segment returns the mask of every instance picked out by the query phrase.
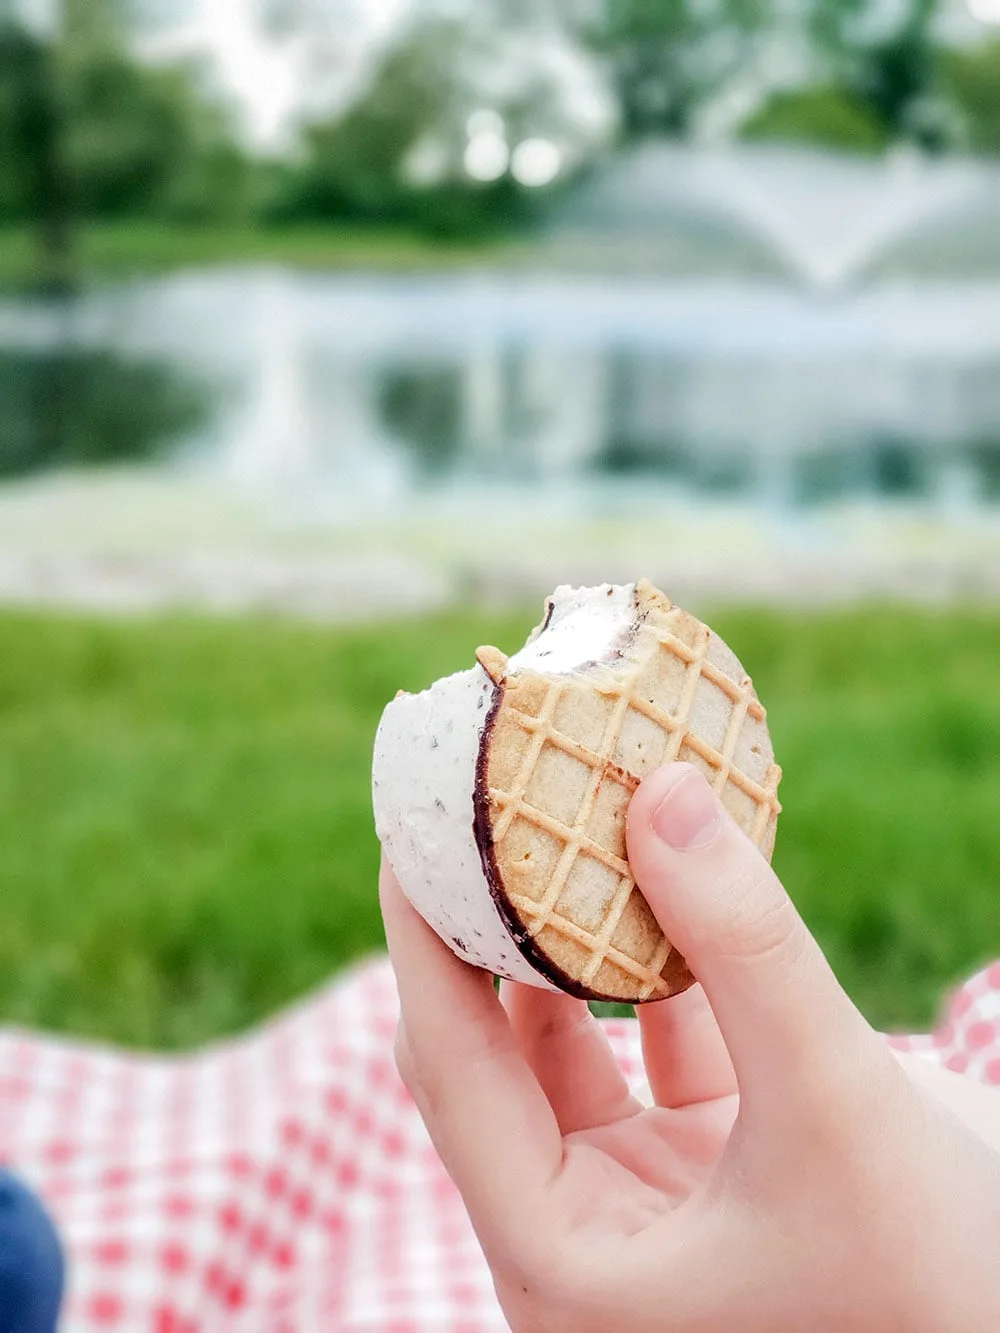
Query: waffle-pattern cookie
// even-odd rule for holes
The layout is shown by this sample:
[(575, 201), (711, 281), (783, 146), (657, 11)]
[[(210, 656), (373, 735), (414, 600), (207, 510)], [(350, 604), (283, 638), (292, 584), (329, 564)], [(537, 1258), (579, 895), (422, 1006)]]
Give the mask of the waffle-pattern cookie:
[(735, 655), (715, 633), (644, 581), (635, 586), (635, 628), (612, 662), (595, 662), (569, 674), (511, 669), (496, 649), (481, 649), (476, 656), (495, 684), (494, 701), (481, 739), (477, 775), (475, 831), (492, 894), (520, 950), (541, 973), (565, 990), (590, 998), (642, 1003), (676, 993), (692, 983), (686, 964), (662, 933), (631, 874), (626, 855), (625, 818), (629, 800), (644, 775), (663, 763), (684, 760), (703, 771), (729, 812), (765, 856), (771, 857), (776, 830), (780, 768), (775, 764), (764, 709)]

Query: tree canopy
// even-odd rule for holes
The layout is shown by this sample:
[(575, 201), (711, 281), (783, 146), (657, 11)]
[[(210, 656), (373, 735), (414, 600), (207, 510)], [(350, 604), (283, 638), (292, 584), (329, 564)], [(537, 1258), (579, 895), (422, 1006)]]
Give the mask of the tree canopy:
[(179, 219), (229, 217), (249, 204), (250, 166), (222, 109), (203, 93), (199, 69), (192, 67), (161, 68), (138, 60), (126, 40), (133, 9), (123, 0), (64, 0), (59, 27), (52, 33), (30, 31), (17, 20), (10, 0), (0, 11), (0, 221), (33, 221), (55, 278), (69, 265), (75, 225), (86, 219), (152, 213)]
[[(733, 132), (874, 152), (903, 137), (929, 148), (1000, 153), (1000, 43), (943, 47), (939, 35), (940, 0), (909, 0), (877, 8), (865, 0), (805, 0), (792, 10), (780, 0), (473, 0), (448, 10), (416, 0), (408, 17), (370, 50), (335, 106), (320, 95), (336, 83), (358, 0), (247, 0), (263, 31), (282, 41), (297, 36), (309, 51), (316, 96), (305, 98), (297, 151), (276, 162), (252, 160), (229, 111), (211, 92), (206, 68), (193, 63), (158, 64), (137, 58), (136, 29), (177, 18), (179, 0), (62, 0), (59, 23), (50, 31), (25, 26), (18, 0), (0, 0), (0, 222), (30, 221), (56, 275), (69, 266), (75, 228), (88, 219), (142, 215), (189, 223), (240, 219), (344, 219), (456, 230), (502, 225), (528, 215), (545, 190), (520, 188), (516, 166), (517, 147), (526, 141), (560, 166), (532, 183), (563, 180), (604, 146), (615, 120), (622, 139), (696, 134), (712, 109), (737, 92)], [(496, 127), (479, 132), (488, 155), (470, 167), (471, 127), (478, 116)]]

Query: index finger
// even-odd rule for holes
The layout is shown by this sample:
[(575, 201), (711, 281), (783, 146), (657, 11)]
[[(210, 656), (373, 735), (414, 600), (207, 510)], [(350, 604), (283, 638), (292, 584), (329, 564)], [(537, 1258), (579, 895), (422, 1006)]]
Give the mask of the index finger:
[(382, 860), (380, 895), (390, 955), (397, 979), (413, 1092), (435, 1147), (463, 1197), (473, 1223), (485, 1247), (487, 1234), (501, 1232), (511, 1244), (537, 1233), (539, 1209), (562, 1164), (562, 1140), (556, 1118), (538, 1082), (520, 1051), (489, 974), (460, 961), (417, 914), (403, 895), (387, 862)]
[(638, 1006), (644, 1064), (656, 1105), (676, 1109), (725, 1097), (738, 1092), (735, 1072), (723, 1038), (703, 988), (697, 983), (686, 991), (654, 1004)]

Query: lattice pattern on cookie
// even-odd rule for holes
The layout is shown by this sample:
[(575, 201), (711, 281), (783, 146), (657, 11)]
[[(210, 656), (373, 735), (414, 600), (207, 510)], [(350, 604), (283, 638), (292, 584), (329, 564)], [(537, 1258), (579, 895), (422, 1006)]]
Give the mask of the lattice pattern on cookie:
[[(733, 816), (759, 847), (780, 807), (776, 794), (780, 771), (746, 735), (757, 725), (763, 731), (765, 713), (747, 676), (735, 680), (710, 656), (717, 641), (707, 628), (664, 600), (662, 613), (643, 632), (655, 634), (656, 646), (624, 675), (596, 678), (585, 685), (604, 701), (583, 715), (575, 737), (555, 721), (573, 679), (533, 678), (523, 707), (518, 707), (516, 689), (510, 690), (501, 710), (506, 723), (520, 728), (529, 738), (518, 769), (508, 782), (490, 786), (494, 844), (500, 852), (511, 831), (525, 821), (559, 848), (541, 898), (518, 891), (517, 882), (506, 882), (512, 903), (533, 936), (552, 931), (587, 956), (578, 980), (587, 987), (603, 992), (600, 977), (608, 967), (626, 975), (638, 1001), (671, 993), (663, 974), (672, 950), (662, 933), (651, 957), (637, 959), (616, 944), (615, 935), (633, 896), (642, 901), (624, 856), (623, 811), (645, 772), (662, 762), (685, 759), (702, 769)], [(561, 782), (538, 781), (546, 763), (562, 763)], [(597, 901), (603, 913), (599, 920), (584, 920), (580, 905)], [(551, 808), (535, 804), (533, 785), (537, 784)], [(553, 791), (566, 808), (551, 809)], [(573, 881), (590, 876), (577, 890)]]

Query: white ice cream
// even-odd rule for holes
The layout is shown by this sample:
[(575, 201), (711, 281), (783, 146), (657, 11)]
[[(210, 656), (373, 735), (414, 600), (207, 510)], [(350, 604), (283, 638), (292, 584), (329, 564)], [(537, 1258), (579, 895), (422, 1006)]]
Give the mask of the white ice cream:
[(634, 585), (616, 586), (604, 585), (598, 588), (576, 589), (560, 586), (552, 596), (553, 611), (546, 630), (509, 659), (508, 670), (512, 674), (519, 670), (530, 670), (551, 674), (569, 674), (584, 664), (610, 657), (619, 643), (624, 640), (635, 621)]
[[(479, 664), (471, 669), (440, 680), (420, 694), (401, 696), (386, 707), (376, 738), (373, 765), (373, 801), (376, 830), (403, 891), (420, 914), (460, 957), (500, 975), (550, 990), (557, 989), (522, 956), (491, 896), (474, 831), (474, 796), (477, 761), (485, 723), (494, 695), (494, 684)], [(562, 674), (613, 658), (635, 624), (634, 585), (606, 586), (590, 589), (557, 588), (548, 626), (508, 662), (508, 673), (524, 670)]]

